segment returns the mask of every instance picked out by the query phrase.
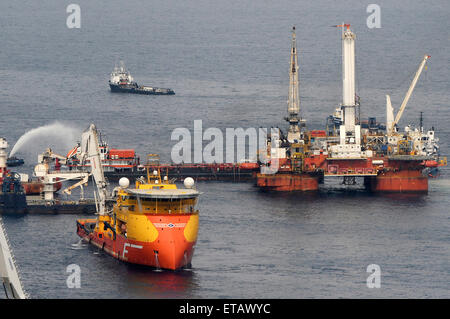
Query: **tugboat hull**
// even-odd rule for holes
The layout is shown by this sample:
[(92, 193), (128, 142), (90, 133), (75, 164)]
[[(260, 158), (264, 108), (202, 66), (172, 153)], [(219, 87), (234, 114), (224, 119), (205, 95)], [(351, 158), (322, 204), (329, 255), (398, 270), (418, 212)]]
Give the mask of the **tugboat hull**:
[(7, 167), (15, 167), (20, 166), (24, 164), (24, 161), (25, 160), (14, 157), (12, 157), (7, 159)]
[(136, 94), (153, 95), (174, 95), (175, 93), (172, 89), (164, 88), (143, 87), (125, 86), (117, 85), (113, 84), (109, 84), (110, 86), (111, 92), (120, 93), (132, 93)]

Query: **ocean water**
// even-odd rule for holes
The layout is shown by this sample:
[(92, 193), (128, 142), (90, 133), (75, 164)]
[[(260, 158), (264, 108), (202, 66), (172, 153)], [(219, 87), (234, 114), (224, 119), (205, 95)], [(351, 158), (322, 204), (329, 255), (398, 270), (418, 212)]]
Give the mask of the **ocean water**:
[[(39, 136), (16, 153), (28, 163), (17, 171), (31, 173), (38, 154), (50, 146), (63, 155), (76, 140), (66, 132), (81, 131), (94, 122), (112, 147), (135, 148), (143, 159), (149, 153), (158, 153), (165, 162), (170, 161), (170, 151), (175, 142), (170, 139), (172, 130), (183, 126), (193, 131), (193, 120), (202, 119), (204, 128), (285, 126), (291, 27), (296, 26), (299, 55), (301, 108), (309, 129), (323, 129), (326, 118), (341, 101), (341, 55), (340, 30), (329, 26), (349, 22), (357, 36), (357, 91), (361, 98), (361, 117), (375, 116), (382, 122), (385, 117), (385, 94), (391, 94), (393, 105), (397, 110), (424, 53), (432, 56), (409, 102), (401, 123), (418, 123), (419, 112), (423, 110), (425, 127), (436, 127), (442, 154), (449, 154), (449, 81), (450, 49), (449, 22), (450, 6), (447, 1), (377, 1), (381, 9), (381, 29), (369, 29), (366, 24), (368, 1), (177, 1), (73, 1), (81, 6), (81, 29), (66, 28), (66, 3), (55, 0), (33, 1), (0, 1), (0, 75), (3, 81), (0, 93), (0, 134), (8, 140), (11, 148), (24, 133), (40, 126), (62, 123), (66, 128), (47, 136)], [(35, 298), (395, 298), (413, 297), (424, 298), (450, 297), (450, 173), (443, 168), (441, 177), (430, 181), (430, 194), (419, 196), (366, 194), (359, 186), (343, 188), (337, 180), (328, 181), (316, 195), (259, 193), (252, 183), (198, 182), (198, 189), (203, 192), (199, 204), (201, 214), (199, 236), (191, 271), (159, 272), (122, 263), (88, 246), (75, 251), (71, 245), (77, 243), (75, 216), (64, 215), (9, 217), (4, 219), (26, 290)], [(176, 96), (147, 96), (111, 94), (107, 84), (112, 67), (122, 58), (138, 83), (174, 88)], [(68, 289), (66, 266), (77, 263), (81, 269), (81, 289)], [(381, 269), (381, 289), (368, 289), (366, 267), (377, 263)]]

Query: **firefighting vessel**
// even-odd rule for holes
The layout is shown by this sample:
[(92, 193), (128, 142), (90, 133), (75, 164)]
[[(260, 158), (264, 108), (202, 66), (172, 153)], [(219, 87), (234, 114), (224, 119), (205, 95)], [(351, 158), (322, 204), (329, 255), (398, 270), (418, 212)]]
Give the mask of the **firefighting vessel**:
[(134, 80), (129, 71), (125, 67), (125, 66), (122, 60), (119, 67), (116, 65), (113, 71), (110, 76), (109, 85), (112, 92), (127, 93), (131, 93), (151, 95), (174, 95), (175, 93), (172, 89), (168, 88), (162, 88), (146, 86), (139, 86)]
[(355, 35), (350, 29), (349, 23), (336, 26), (342, 28), (342, 78), (343, 102), (327, 120), (327, 130), (307, 131), (304, 119), (300, 118), (300, 103), (298, 87), (298, 65), (296, 44), (295, 27), (292, 32), (292, 43), (290, 65), (290, 78), (287, 120), (289, 124), (288, 133), (274, 132), (267, 141), (266, 157), (256, 179), (257, 186), (262, 190), (277, 191), (316, 191), (324, 178), (335, 177), (343, 179), (343, 184), (352, 185), (356, 183), (356, 178), (363, 178), (365, 187), (371, 192), (405, 192), (426, 193), (428, 189), (428, 177), (434, 175), (429, 172), (435, 170), (439, 167), (447, 165), (447, 158), (440, 156), (438, 141), (434, 129), (424, 130), (422, 116), (418, 128), (408, 124), (402, 132), (398, 125), (404, 111), (422, 71), (430, 55), (424, 55), (416, 73), (396, 116), (389, 95), (386, 96), (386, 125), (379, 124), (374, 117), (365, 122), (360, 119), (360, 100), (355, 91)]
[(81, 140), (90, 142), (87, 148), (90, 155), (92, 172), (98, 188), (98, 217), (94, 219), (77, 219), (77, 234), (85, 241), (103, 250), (110, 255), (125, 262), (172, 270), (190, 267), (198, 232), (199, 214), (195, 207), (200, 193), (193, 188), (194, 182), (192, 178), (186, 178), (184, 182), (185, 188), (180, 189), (166, 177), (162, 178), (159, 172), (155, 170), (152, 175), (147, 170), (147, 178), (142, 177), (137, 179), (134, 188), (129, 188), (129, 181), (126, 177), (119, 180), (119, 187), (114, 188), (112, 196), (107, 200), (106, 182), (100, 162), (98, 147), (95, 143), (97, 134), (95, 127), (91, 126), (90, 131), (83, 133), (89, 135)]

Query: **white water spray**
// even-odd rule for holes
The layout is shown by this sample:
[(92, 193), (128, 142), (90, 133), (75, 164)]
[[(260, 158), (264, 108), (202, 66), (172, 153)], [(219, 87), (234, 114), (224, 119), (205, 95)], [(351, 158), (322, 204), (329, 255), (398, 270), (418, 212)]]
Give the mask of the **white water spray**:
[[(26, 148), (27, 152), (33, 151), (41, 152), (48, 147), (54, 148), (55, 147), (63, 147), (65, 152), (70, 148), (74, 147), (81, 134), (81, 130), (69, 126), (59, 122), (54, 122), (54, 123), (29, 130), (21, 136), (12, 149), (10, 153), (10, 157)], [(34, 146), (32, 150), (30, 150), (30, 146)], [(39, 149), (34, 149), (35, 147), (39, 147)]]
[(81, 239), (75, 244), (71, 244), (71, 245), (70, 249), (77, 250), (83, 249), (87, 247), (87, 246), (84, 242), (83, 244), (83, 239)]

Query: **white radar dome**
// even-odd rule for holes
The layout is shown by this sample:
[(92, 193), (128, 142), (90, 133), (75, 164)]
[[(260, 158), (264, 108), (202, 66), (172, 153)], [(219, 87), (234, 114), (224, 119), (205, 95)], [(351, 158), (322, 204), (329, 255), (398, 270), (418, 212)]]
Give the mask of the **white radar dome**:
[(193, 187), (195, 183), (193, 178), (189, 177), (188, 177), (184, 179), (184, 186), (187, 188), (191, 188)]
[(130, 182), (128, 178), (124, 177), (120, 178), (119, 182), (119, 186), (122, 188), (127, 188), (130, 184)]

